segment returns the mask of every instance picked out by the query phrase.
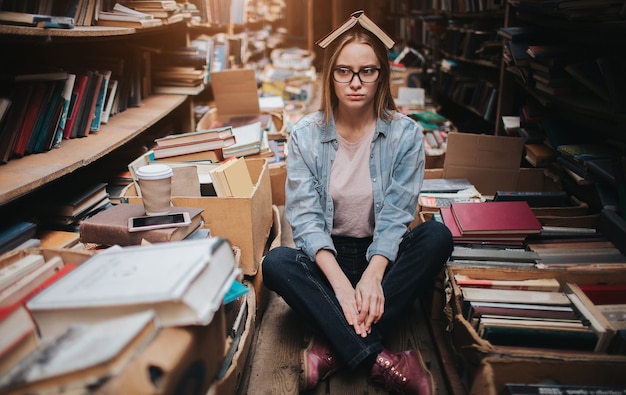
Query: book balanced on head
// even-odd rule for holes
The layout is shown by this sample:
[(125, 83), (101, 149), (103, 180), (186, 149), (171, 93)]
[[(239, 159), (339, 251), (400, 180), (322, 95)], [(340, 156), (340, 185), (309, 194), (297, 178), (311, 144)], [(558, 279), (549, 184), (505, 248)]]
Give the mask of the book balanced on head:
[(356, 25), (357, 23), (365, 29), (369, 31), (379, 38), (388, 49), (391, 49), (395, 43), (394, 40), (361, 10), (352, 13), (349, 19), (347, 20), (341, 25), (316, 42), (320, 47), (325, 48), (333, 42), (338, 37)]

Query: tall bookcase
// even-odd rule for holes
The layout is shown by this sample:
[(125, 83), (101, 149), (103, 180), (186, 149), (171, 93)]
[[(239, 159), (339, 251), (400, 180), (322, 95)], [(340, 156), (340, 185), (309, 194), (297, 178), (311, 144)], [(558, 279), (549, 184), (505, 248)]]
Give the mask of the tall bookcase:
[[(614, 139), (626, 144), (624, 90), (626, 86), (623, 77), (623, 63), (618, 63), (626, 57), (626, 44), (618, 38), (626, 31), (626, 23), (620, 15), (620, 7), (607, 7), (573, 10), (543, 7), (525, 2), (508, 1), (506, 5), (506, 16), (503, 26), (530, 27), (536, 30), (534, 34), (516, 38), (528, 45), (557, 47), (563, 50), (560, 54), (548, 54), (521, 61), (521, 66), (514, 68), (502, 63), (501, 83), (508, 88), (503, 91), (499, 106), (499, 115), (517, 115), (515, 110), (532, 99), (542, 105), (543, 113), (581, 123), (597, 134), (599, 140)], [(592, 64), (600, 59), (609, 59), (615, 62), (616, 69), (610, 80), (607, 74), (600, 74), (589, 78), (599, 77), (593, 82), (604, 86), (610, 96), (604, 99), (598, 96), (588, 87), (574, 80), (575, 92), (564, 94), (548, 94), (538, 90), (532, 74), (531, 63), (555, 63), (550, 73), (561, 73), (568, 64), (587, 62)], [(503, 132), (502, 124), (498, 124), (498, 132)]]
[(502, 3), (484, 0), (469, 2), (422, 0), (397, 0), (389, 3), (388, 8), (389, 29), (402, 45), (407, 45), (419, 51), (425, 57), (423, 83), (432, 99), (440, 106), (440, 112), (454, 122), (459, 130), (470, 132), (494, 134), (495, 128), (495, 120), (499, 87), (500, 43), (497, 39), (497, 29), (502, 26), (504, 14)]
[[(616, 213), (602, 230), (618, 229), (614, 243), (623, 239), (626, 215), (626, 104), (626, 45), (620, 38), (626, 31), (626, 22), (623, 18), (621, 4), (600, 7), (591, 3), (585, 8), (570, 9), (563, 7), (526, 1), (507, 1), (503, 26), (509, 30), (508, 36), (502, 38), (504, 51), (510, 54), (508, 59), (504, 58), (500, 70), (501, 93), (499, 97), (496, 130), (498, 134), (522, 135), (528, 147), (540, 144), (552, 152), (552, 160), (541, 166), (556, 174), (566, 190), (588, 204), (592, 213), (603, 212), (602, 221), (606, 220), (609, 212)], [(506, 130), (501, 120), (503, 116), (520, 116), (520, 129)], [(576, 146), (582, 149), (573, 162), (567, 159), (564, 146)], [(525, 51), (517, 52), (515, 47), (520, 47)], [(530, 162), (527, 166), (538, 166)]]
[[(97, 132), (84, 137), (63, 140), (60, 146), (49, 151), (12, 159), (0, 166), (0, 211), (5, 219), (14, 216), (25, 216), (45, 199), (45, 188), (53, 183), (74, 182), (73, 176), (96, 176), (108, 170), (123, 169), (133, 155), (160, 134), (192, 130), (193, 126), (192, 100), (186, 95), (156, 95), (144, 94), (138, 103), (111, 117), (108, 123)], [(183, 22), (159, 27), (140, 29), (90, 26), (71, 29), (47, 29), (4, 25), (0, 26), (0, 50), (6, 55), (0, 65), (0, 72), (5, 75), (15, 72), (9, 65), (19, 64), (25, 72), (39, 65), (38, 70), (72, 68), (76, 59), (87, 59), (104, 54), (126, 56), (147, 47), (159, 47), (163, 45), (187, 45), (187, 26)], [(139, 78), (145, 78), (150, 69), (144, 68), (139, 72)], [(73, 60), (65, 58), (66, 54), (73, 54)]]

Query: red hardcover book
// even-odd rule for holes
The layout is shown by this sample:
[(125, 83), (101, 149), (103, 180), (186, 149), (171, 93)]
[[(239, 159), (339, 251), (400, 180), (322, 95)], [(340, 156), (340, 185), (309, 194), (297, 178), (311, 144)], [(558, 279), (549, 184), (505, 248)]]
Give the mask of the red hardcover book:
[(72, 137), (72, 130), (75, 128), (81, 104), (84, 94), (88, 80), (88, 75), (78, 74), (77, 73), (69, 109), (66, 121), (63, 132), (63, 138), (68, 139)]
[(13, 97), (13, 101), (3, 127), (0, 130), (0, 163), (6, 163), (10, 160), (19, 132), (19, 128), (22, 123), (28, 108), (28, 104), (35, 84), (30, 83), (21, 84)]
[(617, 283), (615, 284), (578, 284), (579, 287), (592, 302), (597, 305), (612, 304), (626, 304), (626, 284), (622, 283)]
[(526, 235), (514, 233), (508, 234), (496, 233), (488, 234), (472, 235), (462, 234), (450, 207), (441, 207), (440, 211), (444, 224), (447, 226), (451, 233), (455, 242), (466, 242), (470, 243), (475, 242), (484, 242), (488, 241), (493, 242), (509, 242), (514, 243), (523, 241)]
[(522, 201), (513, 201), (509, 202), (474, 202), (470, 203), (462, 202), (451, 202), (451, 210), (462, 235), (476, 235), (500, 233), (505, 234), (535, 234), (540, 233), (542, 226), (526, 202)]
[(13, 149), (13, 155), (17, 157), (21, 157), (25, 155), (26, 147), (32, 133), (45, 96), (48, 91), (48, 82), (42, 81), (37, 81), (31, 99), (27, 105), (28, 107), (18, 133), (17, 140)]
[(443, 222), (449, 229), (454, 239), (459, 239), (462, 235), (454, 217), (449, 207), (441, 207), (440, 212)]

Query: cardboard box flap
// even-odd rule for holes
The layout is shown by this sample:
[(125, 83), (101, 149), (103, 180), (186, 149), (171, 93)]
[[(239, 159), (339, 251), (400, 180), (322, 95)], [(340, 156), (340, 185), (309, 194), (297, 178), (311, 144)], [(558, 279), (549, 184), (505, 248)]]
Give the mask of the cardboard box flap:
[(455, 132), (448, 135), (447, 145), (443, 171), (443, 178), (467, 178), (482, 194), (493, 195), (498, 190), (516, 190), (523, 147), (523, 139), (515, 137), (483, 135)]
[(523, 139), (515, 137), (483, 135), (456, 132), (448, 135), (445, 161), (444, 162), (444, 172), (447, 166), (464, 166), (482, 168), (489, 168), (508, 169), (517, 171), (520, 167), (523, 147)]
[(250, 116), (259, 114), (260, 110), (256, 79), (254, 70), (250, 69), (233, 69), (211, 73), (211, 85), (219, 119), (222, 123), (235, 116)]
[(494, 195), (497, 190), (516, 190), (518, 175), (519, 177), (519, 169), (511, 170), (513, 169), (487, 168), (449, 165), (444, 170), (444, 178), (452, 179), (459, 178), (465, 178), (469, 180), (482, 195)]

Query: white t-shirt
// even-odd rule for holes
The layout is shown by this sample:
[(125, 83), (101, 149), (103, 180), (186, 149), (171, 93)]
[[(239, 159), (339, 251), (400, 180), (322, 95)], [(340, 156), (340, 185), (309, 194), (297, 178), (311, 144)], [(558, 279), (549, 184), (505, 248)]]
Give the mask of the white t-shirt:
[(338, 135), (339, 146), (336, 157), (331, 169), (330, 180), (330, 192), (334, 205), (334, 221), (332, 234), (339, 236), (358, 237), (356, 238), (368, 237), (373, 234), (374, 224), (373, 198), (369, 167), (371, 145), (374, 129), (355, 142), (349, 142)]

